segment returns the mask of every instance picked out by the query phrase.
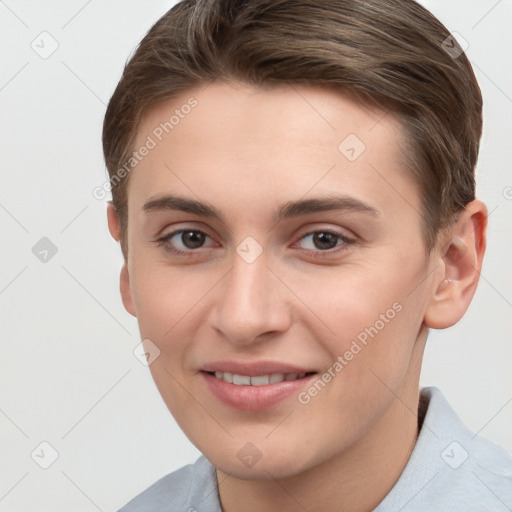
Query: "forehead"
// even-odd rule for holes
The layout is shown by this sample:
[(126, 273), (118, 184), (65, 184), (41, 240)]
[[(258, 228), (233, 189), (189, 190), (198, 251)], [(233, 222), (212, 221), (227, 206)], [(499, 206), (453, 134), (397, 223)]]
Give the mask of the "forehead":
[(363, 105), (336, 91), (323, 87), (284, 84), (262, 88), (240, 83), (225, 83), (215, 82), (189, 90), (152, 108), (140, 124), (135, 145), (136, 150), (148, 144), (152, 147), (131, 172), (128, 199), (139, 204), (157, 194), (176, 193), (222, 201), (230, 208), (243, 207), (248, 204), (280, 202), (301, 197), (313, 190), (320, 193), (338, 192), (376, 201), (377, 206), (397, 197), (397, 190), (405, 187), (402, 193), (418, 195), (403, 166), (403, 130), (397, 119), (390, 113), (371, 105)]
[[(362, 142), (372, 143), (384, 132), (396, 139), (401, 138), (402, 132), (399, 122), (384, 107), (380, 108), (374, 103), (356, 101), (354, 93), (350, 95), (326, 86), (309, 86), (293, 84), (280, 84), (258, 87), (238, 82), (215, 82), (199, 86), (182, 93), (174, 98), (156, 105), (145, 115), (138, 129), (138, 142), (147, 135), (153, 133), (160, 143), (163, 137), (167, 142), (201, 144), (215, 143), (217, 138), (224, 137), (229, 131), (230, 137), (225, 143), (241, 142), (240, 148), (265, 140), (270, 145), (283, 144), (283, 134), (292, 142), (308, 141), (319, 142), (325, 147), (337, 148), (338, 139), (348, 132), (358, 136)], [(190, 141), (191, 132), (196, 132), (198, 140)], [(209, 138), (198, 138), (207, 133)]]

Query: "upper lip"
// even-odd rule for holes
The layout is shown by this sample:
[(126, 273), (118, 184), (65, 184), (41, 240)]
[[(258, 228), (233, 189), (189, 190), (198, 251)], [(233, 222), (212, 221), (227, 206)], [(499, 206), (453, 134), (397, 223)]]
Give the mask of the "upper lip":
[(310, 368), (304, 367), (282, 362), (270, 361), (259, 361), (243, 362), (231, 360), (225, 360), (208, 363), (203, 365), (199, 370), (206, 372), (226, 372), (248, 376), (257, 376), (275, 374), (279, 373), (286, 374), (315, 372)]

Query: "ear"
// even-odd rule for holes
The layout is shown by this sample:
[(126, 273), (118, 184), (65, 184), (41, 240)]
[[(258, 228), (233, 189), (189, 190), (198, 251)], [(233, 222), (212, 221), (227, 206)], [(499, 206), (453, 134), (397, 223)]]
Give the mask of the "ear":
[(137, 316), (132, 297), (130, 282), (130, 277), (128, 269), (126, 259), (121, 269), (120, 278), (120, 291), (124, 307), (125, 307), (126, 311), (135, 317)]
[(469, 306), (477, 286), (479, 278), (486, 246), (487, 208), (481, 201), (475, 199), (458, 215), (458, 219), (444, 232), (440, 236), (438, 247), (433, 250), (437, 252), (436, 257), (440, 259), (441, 266), (444, 270), (441, 279), (437, 283), (437, 287), (425, 313), (424, 322), (427, 327), (438, 329), (450, 327), (460, 320)]
[[(134, 316), (136, 316), (135, 308), (133, 303), (130, 282), (130, 277), (127, 262), (125, 258), (120, 275), (120, 291), (124, 307), (128, 312)], [(108, 227), (111, 235), (118, 243), (120, 240), (120, 224), (118, 214), (113, 204), (110, 200), (107, 205), (107, 211)]]
[(112, 202), (113, 201), (108, 201), (107, 206), (107, 215), (108, 225), (109, 231), (112, 237), (118, 242), (120, 241), (120, 224), (117, 212)]

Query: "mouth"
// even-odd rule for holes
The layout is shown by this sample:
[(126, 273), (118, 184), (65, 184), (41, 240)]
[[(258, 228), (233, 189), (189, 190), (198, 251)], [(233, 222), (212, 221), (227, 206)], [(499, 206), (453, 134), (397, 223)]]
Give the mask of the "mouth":
[(225, 382), (239, 386), (263, 386), (271, 384), (277, 384), (286, 381), (286, 382), (295, 381), (316, 374), (316, 372), (284, 373), (275, 373), (263, 375), (258, 375), (252, 376), (220, 371), (213, 372), (206, 372), (218, 379), (225, 381)]
[(264, 410), (269, 409), (288, 399), (298, 396), (301, 390), (310, 384), (318, 372), (297, 367), (272, 363), (250, 364), (223, 363), (205, 367), (199, 372), (210, 394), (219, 402), (232, 408), (250, 411)]

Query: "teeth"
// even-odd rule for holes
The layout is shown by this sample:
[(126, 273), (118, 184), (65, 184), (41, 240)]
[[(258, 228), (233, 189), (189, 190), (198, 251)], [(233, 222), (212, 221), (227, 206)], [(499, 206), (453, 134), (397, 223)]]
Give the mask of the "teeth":
[(275, 383), (279, 383), (283, 381), (284, 381), (285, 374), (271, 374), (270, 377), (269, 382), (270, 384)]
[(251, 385), (256, 386), (266, 385), (269, 384), (270, 378), (267, 374), (263, 376), (255, 376), (251, 377)]
[(234, 374), (233, 375), (233, 384), (240, 385), (250, 385), (251, 383), (251, 377), (242, 375)]
[(307, 372), (285, 374), (281, 373), (269, 374), (270, 375), (253, 376), (253, 377), (226, 372), (216, 371), (214, 376), (217, 378), (236, 385), (245, 385), (260, 386), (288, 381), (293, 381), (305, 377), (306, 373)]

